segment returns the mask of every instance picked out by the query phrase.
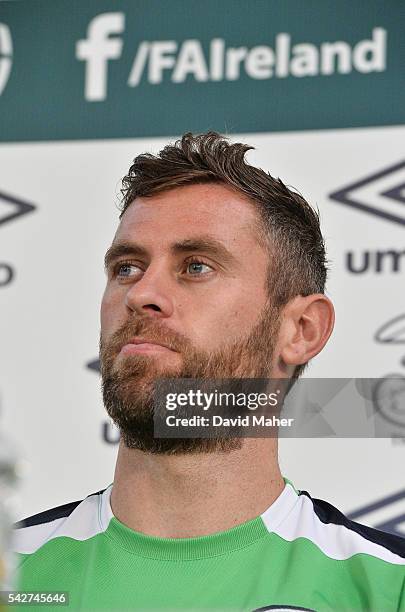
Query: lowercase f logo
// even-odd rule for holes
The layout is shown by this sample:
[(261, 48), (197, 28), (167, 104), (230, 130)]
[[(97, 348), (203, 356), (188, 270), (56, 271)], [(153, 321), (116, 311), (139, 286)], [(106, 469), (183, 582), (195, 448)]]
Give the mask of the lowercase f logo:
[(11, 69), (12, 63), (12, 40), (10, 30), (6, 24), (0, 23), (0, 95), (1, 95), (7, 83)]
[(85, 98), (89, 101), (101, 101), (106, 98), (107, 92), (108, 60), (120, 58), (123, 44), (121, 39), (117, 37), (109, 38), (113, 34), (120, 34), (124, 31), (125, 23), (125, 15), (119, 11), (112, 13), (105, 13), (98, 15), (90, 21), (87, 31), (87, 39), (78, 41), (76, 47), (76, 56), (78, 60), (82, 60), (86, 62), (85, 74)]

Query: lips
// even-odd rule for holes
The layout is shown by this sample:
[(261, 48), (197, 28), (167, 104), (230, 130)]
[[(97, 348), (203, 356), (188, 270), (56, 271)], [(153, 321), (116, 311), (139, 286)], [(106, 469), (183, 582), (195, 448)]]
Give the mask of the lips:
[(174, 351), (168, 345), (152, 340), (144, 338), (132, 338), (121, 347), (121, 354), (131, 354), (143, 352), (161, 352)]

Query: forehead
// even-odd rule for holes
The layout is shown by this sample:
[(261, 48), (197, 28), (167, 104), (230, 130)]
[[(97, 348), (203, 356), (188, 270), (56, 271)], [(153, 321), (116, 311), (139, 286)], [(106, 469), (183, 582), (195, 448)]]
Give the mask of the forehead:
[(257, 243), (259, 239), (257, 228), (258, 214), (253, 203), (230, 187), (219, 184), (196, 184), (176, 188), (146, 197), (140, 197), (133, 201), (123, 215), (114, 240), (156, 241), (160, 244), (168, 239), (186, 239), (198, 234), (210, 235), (230, 246), (235, 243)]

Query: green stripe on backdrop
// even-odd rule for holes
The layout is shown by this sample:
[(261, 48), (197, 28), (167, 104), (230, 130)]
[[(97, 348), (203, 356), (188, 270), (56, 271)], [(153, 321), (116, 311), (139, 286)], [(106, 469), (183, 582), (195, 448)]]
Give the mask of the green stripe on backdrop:
[(0, 141), (15, 141), (138, 137), (173, 135), (187, 130), (200, 131), (212, 128), (228, 132), (260, 132), (392, 125), (405, 123), (405, 39), (404, 30), (405, 4), (401, 1), (299, 0), (207, 0), (203, 2), (192, 0), (24, 0), (0, 3)]

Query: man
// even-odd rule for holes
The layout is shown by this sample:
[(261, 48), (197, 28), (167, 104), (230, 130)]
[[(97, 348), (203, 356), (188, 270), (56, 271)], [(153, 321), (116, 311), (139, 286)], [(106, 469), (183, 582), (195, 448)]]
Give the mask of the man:
[(123, 182), (123, 207), (119, 226), (106, 258), (107, 283), (101, 306), (100, 355), (104, 405), (122, 433), (113, 485), (82, 500), (25, 519), (17, 532), (16, 549), (22, 556), (20, 572), (22, 590), (69, 592), (71, 609), (180, 610), (405, 610), (405, 549), (403, 540), (352, 522), (327, 502), (315, 500), (282, 477), (277, 458), (277, 439), (217, 436), (213, 438), (159, 438), (154, 436), (153, 395), (157, 379), (297, 378), (310, 359), (320, 352), (331, 334), (334, 320), (333, 306), (325, 294), (326, 258), (318, 217), (303, 197), (243, 159), (249, 146), (231, 143), (213, 132), (196, 136), (188, 134), (156, 155), (138, 155)]

